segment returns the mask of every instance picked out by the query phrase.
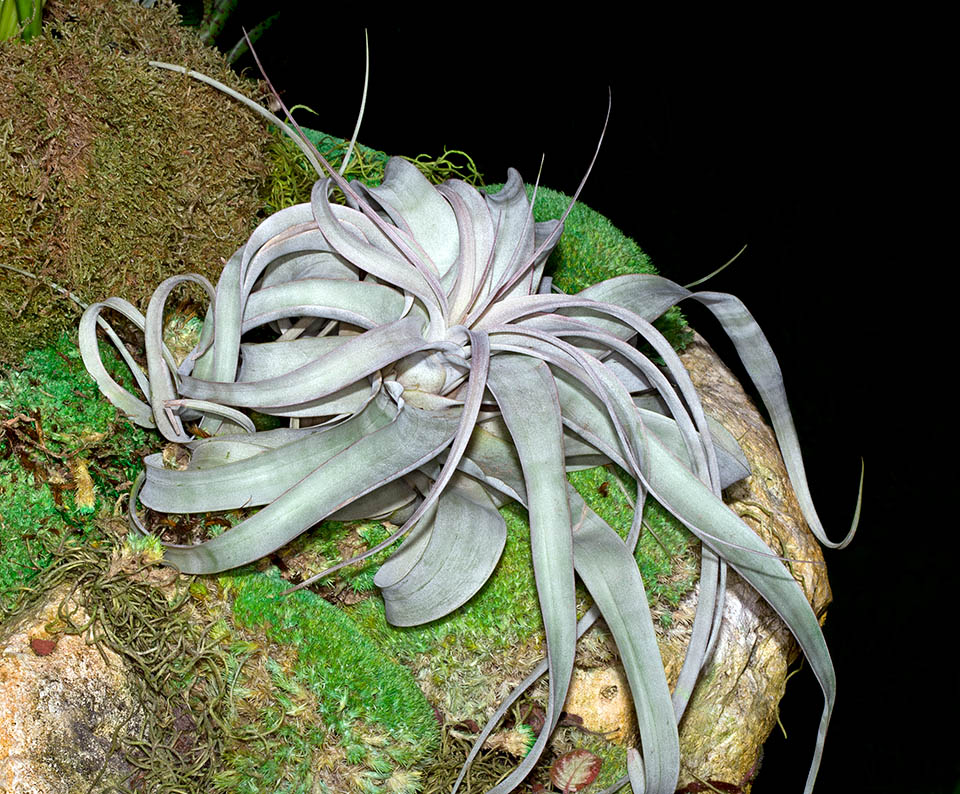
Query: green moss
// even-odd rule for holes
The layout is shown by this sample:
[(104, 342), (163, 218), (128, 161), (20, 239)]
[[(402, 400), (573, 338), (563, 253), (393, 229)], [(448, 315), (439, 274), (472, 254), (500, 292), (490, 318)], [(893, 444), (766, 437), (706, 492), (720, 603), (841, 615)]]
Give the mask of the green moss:
[[(176, 592), (161, 589), (171, 583), (171, 570), (159, 567), (156, 540), (137, 536), (123, 540), (89, 527), (87, 534), (46, 547), (52, 561), (13, 604), (0, 605), (0, 618), (18, 613), (28, 603), (62, 583), (80, 582), (73, 595), (97, 618), (96, 640), (120, 654), (134, 668), (133, 682), (149, 716), (143, 733), (134, 741), (121, 738), (121, 749), (129, 763), (143, 770), (137, 782), (100, 781), (112, 791), (150, 790), (162, 794), (180, 791), (313, 792), (323, 783), (332, 791), (385, 791), (381, 784), (407, 780), (411, 793), (419, 773), (412, 767), (436, 754), (440, 727), (409, 671), (384, 656), (340, 611), (307, 591), (286, 599), (277, 597), (286, 585), (273, 570), (264, 575), (251, 570), (208, 580), (180, 578)], [(171, 752), (169, 735), (186, 731), (188, 752)], [(67, 623), (51, 630), (74, 634), (79, 628)]]
[[(232, 613), (240, 623), (248, 626), (265, 625), (268, 638), (297, 647), (301, 670), (326, 705), (319, 706), (321, 715), (334, 704), (347, 703), (343, 708), (356, 712), (359, 717), (396, 731), (398, 740), (429, 744), (437, 735), (435, 717), (407, 671), (391, 662), (359, 632), (353, 622), (339, 610), (307, 589), (282, 598), (278, 595), (289, 585), (272, 569), (265, 574), (249, 573), (222, 578), (226, 587), (234, 595)], [(402, 715), (419, 710), (418, 719), (408, 722)]]
[[(344, 612), (306, 589), (283, 598), (279, 595), (288, 585), (274, 568), (263, 574), (252, 571), (219, 578), (231, 602), (230, 614), (239, 627), (260, 631), (271, 641), (296, 650), (287, 668), (274, 663), (268, 665), (280, 705), (289, 713), (296, 710), (296, 699), (309, 691), (312, 713), (329, 732), (337, 736), (350, 764), (362, 765), (377, 774), (392, 774), (398, 764), (406, 766), (429, 757), (438, 748), (439, 730), (433, 711), (408, 670), (396, 663), (364, 635)], [(290, 764), (309, 763), (310, 753), (307, 746), (280, 761), (286, 776), (292, 775)], [(267, 769), (258, 769), (256, 776), (272, 787), (278, 781)], [(371, 731), (383, 738), (383, 749), (376, 749), (369, 740)]]
[[(271, 213), (294, 204), (309, 201), (311, 189), (318, 176), (299, 148), (285, 135), (274, 128), (274, 138), (268, 148), (271, 160), (271, 177), (269, 188), (264, 195), (265, 208)], [(458, 178), (475, 185), (482, 185), (482, 178), (468, 154), (455, 150), (448, 150), (438, 157), (422, 154), (409, 159), (434, 185), (450, 178)], [(376, 186), (382, 181), (388, 157), (385, 153), (357, 143), (343, 177), (351, 180), (355, 179), (369, 186)], [(339, 168), (348, 149), (349, 141), (308, 128), (302, 128), (305, 135), (327, 161), (335, 168)], [(343, 201), (343, 195), (336, 190), (333, 199)]]
[(216, 281), (223, 262), (248, 236), (257, 221), (262, 186), (267, 176), (264, 151), (269, 138), (264, 124), (221, 93), (193, 81), (149, 67), (148, 58), (187, 64), (249, 94), (256, 86), (231, 72), (220, 55), (202, 44), (195, 32), (181, 28), (172, 2), (150, 9), (120, 0), (68, 0), (47, 6), (42, 34), (26, 45), (12, 41), (0, 42), (0, 241), (4, 264), (39, 275), (41, 282), (5, 271), (0, 281), (0, 361), (18, 364), (25, 352), (51, 343), (61, 331), (76, 329), (78, 308), (46, 283), (55, 282), (90, 302), (119, 294), (141, 307), (159, 282), (174, 272), (199, 272)]
[[(9, 373), (0, 383), (0, 406), (9, 413), (37, 411), (51, 422), (46, 434), (63, 445), (65, 451), (76, 451), (89, 442), (83, 434), (104, 432), (112, 428), (117, 419), (116, 409), (101, 396), (97, 386), (85, 369), (77, 346), (72, 335), (62, 334), (52, 346), (30, 352), (24, 357), (20, 368)], [(128, 369), (122, 364), (110, 345), (102, 345), (101, 356), (109, 372), (128, 389), (134, 386)], [(137, 440), (144, 441), (142, 433)]]
[[(51, 560), (45, 543), (68, 532), (87, 533), (90, 514), (110, 514), (140, 467), (148, 435), (143, 430), (131, 427), (100, 394), (94, 381), (88, 376), (73, 339), (63, 334), (53, 346), (27, 354), (21, 367), (0, 379), (0, 501), (5, 506), (0, 521), (0, 598), (8, 598), (17, 586), (29, 580)], [(106, 366), (118, 381), (132, 387), (130, 374), (106, 344), (101, 351)], [(94, 502), (86, 509), (77, 504), (78, 488), (87, 474)]]
[[(318, 177), (304, 155), (291, 139), (274, 127), (273, 136), (268, 148), (271, 164), (271, 177), (268, 189), (263, 196), (267, 213), (272, 213), (295, 204), (309, 201), (312, 186)], [(387, 156), (383, 153), (357, 143), (345, 176), (349, 179), (358, 179), (368, 185), (378, 184), (382, 179)], [(340, 165), (348, 147), (348, 141), (307, 128), (303, 128), (304, 133), (324, 158), (336, 168)]]
[(16, 465), (4, 460), (0, 465), (0, 502), (4, 507), (3, 514), (0, 518), (0, 542), (3, 548), (3, 555), (0, 559), (0, 599), (8, 599), (18, 586), (33, 579), (40, 568), (49, 563), (49, 556), (37, 541), (52, 534), (59, 536), (65, 532), (67, 525), (59, 515), (49, 490), (38, 490), (21, 488)]
[[(526, 520), (526, 512), (520, 505), (507, 505), (502, 510), (507, 526), (507, 537), (503, 554), (492, 576), (471, 600), (447, 617), (418, 626), (396, 627), (386, 622), (382, 598), (370, 598), (344, 609), (362, 632), (376, 642), (392, 657), (409, 664), (422, 655), (430, 655), (440, 666), (465, 652), (503, 653), (542, 629), (542, 622), (535, 596), (535, 587), (529, 545), (529, 530)], [(370, 576), (374, 575), (379, 566), (375, 563), (368, 566)]]

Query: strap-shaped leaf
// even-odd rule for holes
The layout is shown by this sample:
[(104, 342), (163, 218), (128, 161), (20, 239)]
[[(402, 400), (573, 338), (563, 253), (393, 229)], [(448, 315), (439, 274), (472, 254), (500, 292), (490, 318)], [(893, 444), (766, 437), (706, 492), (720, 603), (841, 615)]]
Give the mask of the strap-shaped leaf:
[[(529, 263), (535, 251), (535, 226), (525, 186), (518, 172), (511, 168), (506, 182), (499, 192), (485, 195), (497, 232), (497, 241), (490, 281), (493, 292), (505, 284), (518, 268)], [(526, 285), (522, 282), (511, 288), (508, 294), (530, 294), (529, 279)]]
[(111, 308), (121, 313), (142, 330), (146, 318), (131, 304), (120, 298), (109, 298), (104, 302), (92, 304), (86, 308), (81, 318), (78, 334), (78, 345), (84, 365), (97, 384), (101, 392), (115, 407), (140, 426), (151, 428), (156, 426), (150, 405), (132, 394), (117, 383), (107, 372), (100, 357), (96, 333), (98, 323), (103, 325), (114, 344), (120, 352), (148, 400), (150, 396), (150, 386), (148, 380), (111, 327), (99, 316), (104, 308)]
[[(608, 414), (613, 417), (612, 410), (623, 412), (622, 400), (626, 393), (622, 383), (605, 367), (598, 367), (596, 358), (564, 341), (559, 337), (581, 336), (601, 342), (606, 349), (618, 351), (639, 368), (657, 389), (659, 395), (668, 405), (672, 416), (678, 421), (698, 474), (714, 483), (720, 478), (712, 444), (698, 444), (696, 436), (698, 431), (705, 441), (710, 435), (701, 404), (688, 374), (676, 354), (657, 331), (641, 318), (614, 306), (604, 306), (597, 310), (624, 320), (643, 336), (663, 358), (687, 406), (681, 403), (675, 388), (653, 364), (635, 349), (610, 334), (595, 330), (588, 321), (567, 319), (559, 315), (547, 315), (533, 319), (545, 321), (547, 328), (510, 325), (487, 327), (490, 332), (495, 330), (508, 338), (513, 334), (528, 336), (532, 340), (522, 344), (533, 346), (541, 357), (561, 366), (584, 383), (605, 405)], [(560, 299), (558, 305), (580, 306), (579, 296), (549, 296)], [(610, 402), (604, 395), (618, 395), (618, 401)]]
[(620, 308), (639, 316), (649, 324), (677, 302), (674, 294), (657, 281), (660, 277), (643, 274), (630, 274), (609, 279), (587, 288), (573, 296), (555, 293), (511, 297), (497, 303), (485, 315), (482, 325), (512, 322), (522, 317), (552, 312), (591, 324), (598, 330), (623, 340), (629, 339), (637, 332), (630, 323), (602, 310), (605, 305)]
[(327, 194), (327, 180), (320, 180), (314, 185), (311, 201), (315, 218), (322, 232), (336, 252), (352, 262), (362, 262), (365, 270), (384, 282), (392, 284), (420, 298), (430, 314), (432, 323), (438, 322), (443, 326), (442, 311), (446, 300), (436, 279), (424, 266), (418, 267), (396, 253), (390, 253), (380, 250), (369, 242), (346, 230), (337, 219), (330, 205)]
[[(600, 434), (590, 432), (589, 428), (572, 423), (568, 414), (563, 416), (564, 423), (613, 461), (625, 466), (630, 471), (639, 471), (643, 456), (640, 447), (645, 433), (633, 402), (619, 380), (597, 360), (558, 338), (530, 329), (519, 331), (513, 326), (499, 326), (490, 330), (496, 333), (496, 349), (529, 349), (540, 358), (587, 386), (582, 395), (583, 402), (603, 404), (592, 408), (593, 413), (605, 428), (612, 424), (615, 436), (613, 443), (609, 445)], [(518, 347), (498, 340), (514, 338), (523, 340)], [(559, 384), (561, 377), (559, 373), (557, 379)]]
[(653, 389), (652, 385), (637, 367), (619, 353), (613, 352), (602, 359), (605, 366), (611, 370), (624, 385), (630, 393), (648, 392)]
[(321, 337), (304, 337), (283, 341), (256, 343), (242, 343), (241, 348), (242, 361), (237, 380), (243, 382), (251, 382), (270, 379), (291, 372), (320, 358), (346, 342), (351, 337), (341, 336), (325, 336)]
[(628, 778), (632, 788), (633, 794), (646, 794), (645, 777), (644, 766), (641, 757), (635, 748), (628, 748), (627, 753), (627, 758)]
[(246, 284), (246, 277), (252, 261), (261, 248), (288, 230), (314, 221), (313, 211), (310, 203), (302, 203), (282, 209), (271, 215), (259, 224), (250, 236), (243, 250), (240, 269), (242, 276), (241, 284)]
[[(743, 452), (732, 435), (718, 421), (707, 415), (707, 422), (710, 427), (710, 437), (716, 454), (720, 478), (719, 485), (722, 490), (749, 476), (751, 472), (749, 464)], [(665, 446), (691, 469), (694, 465), (690, 459), (680, 430), (675, 420), (658, 413), (637, 408), (646, 429), (657, 436)]]
[[(652, 322), (677, 302), (669, 289), (662, 282), (666, 280), (658, 276), (647, 274), (629, 274), (602, 281), (583, 290), (577, 295), (580, 297), (621, 306)], [(569, 316), (575, 316), (575, 309)]]
[(354, 282), (343, 280), (309, 278), (275, 285), (252, 293), (246, 303), (243, 318), (244, 331), (282, 317), (301, 316), (328, 317), (365, 328), (391, 323), (401, 318), (404, 306), (404, 297), (392, 288), (368, 282)]
[(328, 518), (332, 520), (345, 521), (366, 519), (377, 520), (383, 519), (412, 504), (417, 499), (417, 492), (402, 480), (394, 480), (363, 496), (331, 514)]
[(240, 299), (240, 284), (243, 248), (239, 248), (225, 264), (217, 284), (216, 295), (212, 311), (208, 311), (201, 336), (201, 344), (209, 337), (211, 345), (198, 360), (193, 370), (194, 377), (221, 381), (231, 381), (235, 376), (240, 345), (242, 309)]
[(252, 441), (245, 441), (234, 436), (215, 436), (204, 440), (204, 444), (196, 447), (192, 452), (188, 466), (192, 470), (200, 470), (209, 469), (240, 461), (268, 451), (271, 447)]
[[(556, 378), (565, 424), (590, 441), (602, 440), (604, 445), (601, 451), (607, 452), (618, 447), (618, 439), (613, 424), (599, 399), (565, 372), (556, 372)], [(750, 475), (749, 464), (730, 433), (711, 417), (707, 417), (720, 473), (720, 488), (726, 488)], [(693, 467), (682, 433), (676, 421), (660, 413), (637, 407), (637, 413), (646, 431), (654, 434), (689, 468)], [(621, 457), (618, 465), (623, 465)]]
[(574, 587), (572, 538), (570, 511), (566, 495), (567, 482), (564, 470), (560, 410), (553, 378), (545, 363), (527, 357), (505, 354), (491, 358), (488, 385), (499, 405), (519, 456), (525, 482), (531, 534), (531, 550), (546, 639), (548, 666), (551, 684), (545, 723), (539, 737), (524, 760), (503, 782), (491, 789), (490, 794), (506, 794), (519, 784), (542, 753), (559, 717), (567, 693), (572, 672), (576, 639), (576, 609)]
[[(590, 356), (567, 349), (563, 352), (571, 355), (573, 362), (559, 358), (548, 359), (564, 366), (562, 372), (558, 373), (557, 384), (561, 394), (566, 387), (567, 402), (563, 402), (564, 422), (596, 443), (597, 437), (605, 437), (604, 441), (596, 446), (623, 465), (627, 463), (617, 453), (630, 454), (632, 447), (625, 439), (622, 429), (626, 428), (631, 438), (644, 436), (643, 426), (630, 416), (630, 409), (636, 410), (622, 385), (611, 372)], [(718, 607), (721, 602), (717, 586), (718, 566), (708, 549), (702, 571), (703, 583), (702, 601), (698, 604), (698, 619), (695, 623), (696, 630), (685, 665), (684, 689), (694, 680), (703, 663)], [(558, 375), (572, 373), (595, 391), (576, 389), (577, 381)], [(686, 704), (689, 694), (680, 692), (676, 701), (679, 716)], [(594, 425), (597, 432), (590, 435), (577, 421)], [(655, 789), (664, 791), (675, 783), (661, 783)], [(621, 419), (615, 431), (612, 420), (616, 412)], [(631, 462), (626, 467), (639, 475), (639, 470)], [(654, 421), (659, 422), (665, 418), (654, 413)], [(678, 444), (684, 453), (689, 445)], [(546, 358), (546, 350), (539, 350), (540, 354)], [(651, 774), (657, 774), (656, 769), (651, 766)]]
[(521, 465), (515, 447), (507, 441), (487, 431), (481, 426), (477, 426), (473, 432), (465, 453), (465, 458), (472, 466), (466, 465), (462, 466), (464, 471), (474, 476), (480, 476), (487, 485), (526, 505), (526, 488), (523, 478)]
[(818, 770), (827, 728), (835, 700), (836, 682), (832, 661), (817, 618), (799, 585), (784, 566), (756, 534), (684, 466), (655, 438), (655, 437), (649, 436), (647, 447), (650, 458), (648, 485), (651, 494), (733, 567), (776, 611), (796, 638), (824, 693), (825, 704), (813, 758), (804, 790), (805, 794), (811, 793)]
[[(320, 432), (326, 428), (315, 426), (303, 428), (279, 427), (271, 430), (259, 431), (252, 438), (249, 434), (236, 432), (225, 434), (216, 437), (197, 439), (186, 445), (192, 451), (191, 465), (204, 448), (208, 446), (218, 446), (220, 442), (227, 444), (233, 442), (251, 445), (264, 449), (274, 449), (300, 440), (313, 433)], [(215, 464), (211, 462), (216, 456), (212, 453), (209, 458), (212, 465), (221, 465), (232, 462), (228, 457)]]
[(699, 584), (697, 604), (690, 638), (672, 698), (677, 722), (682, 718), (703, 668), (709, 656), (719, 630), (725, 597), (726, 563), (708, 546), (702, 544)]
[(458, 251), (458, 236), (456, 219), (450, 206), (416, 166), (404, 158), (389, 158), (385, 167), (383, 182), (377, 187), (365, 187), (362, 192), (373, 197), (397, 226), (407, 232), (425, 253), (427, 259), (436, 269), (438, 275), (445, 273), (456, 259)]
[(222, 383), (186, 377), (181, 380), (181, 391), (185, 396), (221, 402), (229, 405), (256, 408), (294, 406), (329, 395), (386, 366), (412, 353), (437, 347), (424, 341), (419, 318), (407, 317), (390, 324), (372, 329), (359, 336), (351, 338), (322, 357), (289, 373), (264, 381), (237, 383)]
[(577, 518), (574, 534), (574, 561), (577, 572), (592, 596), (616, 642), (635, 707), (643, 750), (646, 790), (654, 794), (674, 794), (680, 767), (679, 740), (671, 697), (642, 580), (632, 551), (609, 525), (593, 512), (571, 486), (567, 489), (571, 510)]
[[(339, 563), (313, 576), (297, 585), (295, 589), (299, 589), (345, 566), (367, 558), (386, 548), (412, 530), (426, 513), (431, 511), (454, 475), (468, 443), (480, 409), (486, 383), (490, 354), (489, 340), (485, 334), (462, 329), (470, 342), (472, 363), (457, 428), (445, 461), (436, 474), (431, 472), (434, 482), (430, 485), (423, 500), (404, 521), (403, 525), (387, 539), (362, 553)], [(411, 559), (411, 549), (409, 548), (400, 555), (405, 560)], [(384, 577), (399, 576), (397, 568), (393, 574), (387, 573)], [(401, 393), (406, 397), (411, 393), (404, 388)], [(451, 409), (450, 401), (446, 400), (446, 409)], [(416, 540), (418, 549), (422, 540)], [(422, 533), (418, 533), (419, 539), (424, 537)]]
[[(216, 288), (216, 299), (212, 307), (208, 310), (198, 346), (199, 351), (210, 345), (197, 360), (191, 375), (196, 378), (224, 382), (231, 382), (236, 378), (240, 345), (242, 309), (240, 297), (243, 253), (245, 249), (241, 246), (225, 264)], [(215, 434), (232, 432), (232, 428), (215, 418), (205, 417), (200, 426), (206, 433)]]
[(434, 524), (439, 506), (439, 498), (426, 508), (414, 525), (407, 533), (401, 545), (381, 566), (374, 578), (374, 583), (383, 590), (400, 581), (418, 564), (431, 540)]
[(283, 256), (271, 262), (264, 272), (259, 284), (259, 288), (266, 288), (287, 282), (308, 278), (338, 279), (356, 282), (359, 276), (359, 268), (332, 252), (309, 251), (302, 253)]
[(459, 418), (456, 413), (436, 414), (405, 407), (390, 424), (363, 437), (325, 462), (264, 508), (224, 534), (198, 545), (187, 547), (167, 547), (163, 559), (186, 573), (199, 574), (216, 573), (257, 560), (289, 542), (311, 526), (352, 501), (402, 476), (435, 457), (452, 440)]
[(206, 416), (210, 415), (227, 421), (252, 435), (256, 432), (255, 424), (247, 415), (235, 409), (213, 402), (183, 398), (168, 400), (164, 403), (164, 408), (168, 418), (178, 416), (180, 411), (185, 411)]
[(815, 509), (807, 481), (798, 439), (786, 396), (781, 369), (771, 346), (757, 323), (742, 302), (733, 295), (714, 292), (694, 293), (660, 276), (646, 275), (629, 275), (611, 279), (589, 288), (574, 296), (531, 296), (526, 302), (515, 300), (497, 305), (484, 320), (484, 324), (503, 321), (500, 317), (514, 318), (535, 311), (555, 311), (603, 328), (613, 335), (625, 338), (626, 330), (617, 331), (608, 329), (609, 318), (620, 320), (622, 330), (631, 325), (628, 314), (604, 310), (605, 318), (588, 305), (576, 305), (581, 299), (610, 301), (648, 320), (652, 320), (683, 299), (692, 298), (704, 304), (716, 316), (733, 343), (770, 416), (786, 467), (805, 518), (819, 541), (830, 548), (843, 548), (852, 541), (859, 519), (862, 492), (858, 494), (854, 517), (847, 535), (839, 542), (830, 541)]
[(445, 276), (455, 276), (455, 282), (448, 286), (449, 320), (451, 324), (463, 322), (470, 308), (478, 286), (478, 281), (482, 278), (492, 254), (495, 242), (495, 230), (488, 206), (478, 191), (461, 180), (449, 180), (438, 187), (438, 191), (449, 200), (457, 222), (459, 238), (459, 251), (456, 265)]
[(743, 303), (736, 296), (713, 292), (689, 293), (682, 297), (691, 297), (707, 306), (720, 322), (734, 344), (742, 362), (768, 410), (787, 470), (805, 519), (819, 541), (830, 548), (845, 548), (853, 538), (859, 521), (862, 488), (862, 476), (853, 520), (846, 536), (838, 543), (829, 539), (816, 511), (807, 481), (799, 441), (787, 400), (781, 369), (774, 353), (761, 329)]
[(287, 258), (312, 252), (324, 252), (328, 253), (332, 250), (312, 218), (307, 221), (288, 228), (268, 240), (245, 265), (242, 292), (244, 302), (253, 291), (257, 281), (267, 269)]
[(442, 617), (468, 601), (488, 579), (500, 558), (506, 539), (506, 526), (504, 520), (480, 485), (462, 475), (456, 475), (440, 497), (428, 540), (418, 560), (402, 577), (392, 582), (388, 577), (391, 570), (381, 567), (374, 580), (383, 595), (387, 619), (392, 625), (403, 626), (417, 625)]
[[(178, 513), (193, 513), (267, 504), (278, 497), (332, 457), (369, 434), (389, 424), (396, 415), (389, 400), (382, 398), (371, 403), (363, 413), (348, 421), (321, 431), (301, 433), (297, 440), (215, 467), (191, 467), (182, 471), (163, 467), (160, 453), (149, 455), (144, 459), (147, 477), (139, 499), (146, 507), (163, 512)], [(248, 440), (255, 445), (265, 434), (259, 433)]]
[[(578, 391), (574, 380), (557, 378), (558, 388), (569, 387), (563, 407), (565, 423), (595, 443), (600, 440), (598, 446), (615, 460), (617, 447), (626, 454), (630, 448), (622, 434), (613, 428), (614, 409), (619, 407), (622, 424), (631, 431), (631, 437), (645, 437), (648, 428), (645, 422), (631, 422), (622, 408), (628, 399), (619, 381), (612, 377), (608, 369), (599, 365), (587, 355), (581, 355), (577, 362), (585, 368), (582, 375), (576, 367), (568, 367), (563, 371), (574, 374), (580, 381), (589, 372), (595, 380), (596, 401), (589, 391)], [(677, 720), (682, 716), (696, 680), (717, 635), (722, 612), (725, 563), (707, 546), (703, 552), (700, 578), (701, 588), (693, 630), (673, 700)], [(688, 454), (692, 448), (695, 452), (700, 448), (682, 435), (680, 425), (663, 424), (665, 417), (654, 414), (648, 417), (663, 430), (674, 431), (667, 436), (675, 443), (675, 452), (691, 469)], [(718, 494), (724, 482), (719, 476), (719, 467), (714, 459), (710, 466), (713, 493)], [(743, 470), (734, 459), (731, 483), (750, 473), (744, 462)], [(623, 460), (622, 464), (642, 481), (641, 470)], [(688, 427), (687, 435), (694, 431)]]

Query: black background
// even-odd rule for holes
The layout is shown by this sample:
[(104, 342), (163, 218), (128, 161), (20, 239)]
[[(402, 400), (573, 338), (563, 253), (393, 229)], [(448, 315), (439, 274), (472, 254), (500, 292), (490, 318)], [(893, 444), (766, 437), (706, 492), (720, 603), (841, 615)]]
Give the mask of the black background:
[[(819, 514), (834, 540), (843, 536), (852, 517), (862, 457), (866, 468), (861, 529), (850, 548), (826, 552), (835, 599), (824, 630), (835, 661), (840, 688), (816, 790), (824, 792), (954, 792), (960, 778), (952, 722), (957, 691), (950, 630), (935, 625), (946, 592), (947, 552), (929, 512), (920, 462), (911, 462), (901, 435), (928, 384), (919, 359), (938, 335), (929, 321), (920, 262), (902, 253), (918, 144), (909, 52), (855, 24), (770, 29), (761, 36), (725, 29), (693, 36), (687, 26), (618, 26), (611, 19), (549, 26), (463, 23), (433, 18), (410, 26), (370, 26), (371, 85), (360, 141), (393, 154), (441, 153), (444, 146), (469, 151), (488, 182), (502, 181), (509, 165), (533, 182), (544, 154), (542, 184), (572, 194), (585, 172), (603, 127), (610, 87), (613, 109), (601, 151), (581, 198), (641, 244), (664, 275), (682, 284), (702, 277), (747, 245), (741, 258), (705, 288), (738, 294), (751, 309), (781, 360)], [(340, 21), (321, 23), (283, 5), (279, 20), (257, 46), (266, 70), (287, 104), (305, 103), (320, 115), (298, 113), (300, 123), (347, 138), (352, 132), (363, 84), (363, 28)], [(754, 792), (801, 792), (823, 702), (813, 674), (806, 670), (791, 679), (780, 711), (789, 741), (774, 729)], [(736, 360), (717, 323), (691, 305), (686, 314), (729, 363)], [(242, 5), (220, 43), (229, 49), (238, 24), (254, 25), (265, 12)]]

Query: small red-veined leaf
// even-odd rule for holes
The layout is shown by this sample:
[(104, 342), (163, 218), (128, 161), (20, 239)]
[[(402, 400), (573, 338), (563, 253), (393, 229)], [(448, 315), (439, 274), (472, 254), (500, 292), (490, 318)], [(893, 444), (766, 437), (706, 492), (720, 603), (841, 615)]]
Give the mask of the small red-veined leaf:
[(566, 794), (579, 791), (589, 785), (597, 778), (603, 760), (596, 755), (584, 749), (577, 749), (566, 753), (556, 759), (551, 767), (550, 775), (553, 785), (560, 789)]

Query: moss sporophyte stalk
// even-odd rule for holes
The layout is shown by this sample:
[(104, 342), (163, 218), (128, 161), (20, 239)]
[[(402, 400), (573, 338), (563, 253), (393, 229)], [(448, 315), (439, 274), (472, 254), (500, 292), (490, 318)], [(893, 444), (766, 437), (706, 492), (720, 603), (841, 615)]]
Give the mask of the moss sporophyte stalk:
[[(246, 510), (227, 530), (205, 538), (196, 532), (165, 546), (164, 561), (189, 574), (221, 574), (264, 560), (283, 560), (283, 548), (321, 521), (374, 523), (353, 530), (364, 543), (314, 552), (323, 569), (286, 590), (277, 576), (222, 578), (239, 588), (234, 612), (305, 642), (339, 623), (331, 616), (307, 631), (283, 615), (310, 596), (301, 589), (370, 558), (382, 559), (372, 581), (381, 595), (383, 616), (400, 636), (418, 626), (442, 632), (442, 619), (458, 610), (483, 623), (482, 603), (501, 563), (510, 570), (510, 503), (524, 506), (529, 530), (523, 544), (531, 564), (547, 659), (502, 703), (479, 736), (452, 791), (458, 788), (492, 729), (540, 672), (549, 676), (541, 729), (526, 755), (489, 792), (512, 792), (535, 766), (560, 720), (579, 638), (602, 615), (619, 653), (635, 703), (641, 750), (626, 751), (627, 774), (607, 791), (630, 783), (637, 791), (673, 793), (681, 767), (677, 728), (721, 622), (726, 568), (731, 567), (773, 607), (789, 627), (823, 689), (825, 706), (805, 791), (813, 788), (835, 695), (834, 672), (816, 614), (778, 556), (720, 499), (720, 491), (750, 474), (745, 457), (731, 433), (710, 418), (669, 340), (651, 324), (685, 298), (705, 304), (728, 333), (769, 412), (803, 514), (821, 544), (843, 546), (829, 541), (813, 508), (776, 358), (746, 308), (733, 295), (688, 290), (662, 277), (631, 268), (587, 286), (575, 249), (603, 245), (604, 232), (596, 228), (565, 252), (573, 259), (551, 276), (546, 263), (574, 217), (575, 200), (539, 219), (520, 175), (511, 169), (502, 188), (482, 191), (457, 178), (433, 186), (409, 160), (388, 159), (379, 187), (345, 179), (309, 141), (257, 104), (206, 75), (157, 62), (181, 82), (193, 77), (231, 95), (289, 134), (318, 176), (307, 201), (280, 209), (261, 223), (225, 263), (216, 287), (200, 274), (174, 276), (161, 281), (143, 314), (121, 297), (92, 304), (80, 320), (79, 345), (85, 365), (105, 396), (138, 425), (156, 430), (184, 456), (148, 455), (130, 495), (130, 521), (145, 533), (137, 505), (167, 516)], [(651, 496), (701, 543), (698, 602), (690, 643), (672, 695), (664, 673), (651, 610), (637, 610), (650, 584), (634, 556)], [(180, 361), (164, 346), (164, 306), (186, 283), (203, 292), (207, 305), (198, 341)], [(125, 354), (143, 398), (117, 383), (101, 363), (98, 326), (125, 352), (107, 319), (119, 314), (144, 334), (142, 363)], [(341, 712), (321, 715), (333, 724), (417, 696), (402, 676), (368, 692), (369, 681), (349, 680)], [(301, 648), (317, 687), (363, 663), (329, 647), (313, 656)], [(615, 484), (637, 507), (626, 520), (599, 509)], [(601, 465), (603, 481), (581, 493), (566, 475)], [(301, 691), (281, 664), (270, 675), (289, 701)], [(348, 632), (377, 622), (360, 598)], [(356, 764), (363, 745), (344, 740), (345, 760)], [(278, 426), (263, 430), (251, 417), (273, 416)], [(246, 586), (263, 596), (244, 607)], [(366, 705), (347, 708), (351, 691)], [(337, 189), (347, 205), (330, 200)]]

